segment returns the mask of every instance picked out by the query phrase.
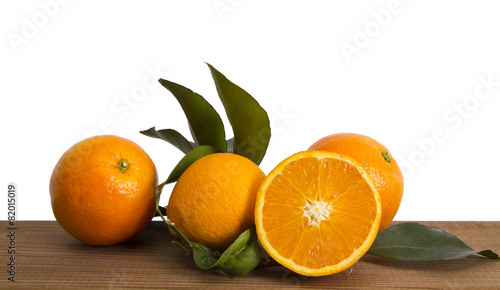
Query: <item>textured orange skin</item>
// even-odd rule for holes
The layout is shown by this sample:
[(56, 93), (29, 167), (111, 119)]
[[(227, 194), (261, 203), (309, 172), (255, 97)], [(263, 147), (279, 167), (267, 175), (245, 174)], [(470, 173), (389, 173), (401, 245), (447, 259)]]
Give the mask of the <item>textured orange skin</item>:
[(216, 153), (201, 158), (191, 165), (179, 178), (171, 194), (167, 208), (167, 216), (189, 240), (203, 244), (212, 250), (223, 251), (244, 231), (254, 225), (254, 211), (257, 191), (265, 175), (259, 167), (247, 158), (231, 153)]
[[(53, 171), (50, 182), (50, 192), (52, 209), (58, 223), (70, 234), (77, 239), (87, 244), (97, 246), (109, 245), (124, 242), (137, 235), (148, 225), (154, 215), (156, 198), (157, 174), (155, 166), (150, 157), (138, 145), (131, 141), (117, 136), (106, 135), (88, 138), (74, 145), (65, 152), (56, 165)], [(128, 169), (123, 173), (117, 166), (122, 159), (130, 164)]]
[[(353, 133), (339, 133), (324, 137), (313, 144), (308, 150), (322, 150), (334, 152), (348, 156), (360, 163), (373, 179), (381, 197), (382, 205), (382, 217), (379, 229), (379, 232), (383, 230), (389, 226), (396, 214), (400, 205), (404, 189), (403, 175), (397, 163), (385, 146), (384, 146), (377, 141), (367, 136)], [(381, 153), (388, 152), (392, 160), (388, 163)]]

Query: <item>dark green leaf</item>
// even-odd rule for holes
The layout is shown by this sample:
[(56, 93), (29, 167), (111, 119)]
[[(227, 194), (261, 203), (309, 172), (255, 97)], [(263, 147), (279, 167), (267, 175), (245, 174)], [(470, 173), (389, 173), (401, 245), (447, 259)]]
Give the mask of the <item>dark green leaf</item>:
[(473, 254), (479, 254), (491, 258), (500, 259), (497, 254), (489, 250), (475, 251), (455, 236), (435, 227), (431, 227), (415, 223), (402, 223), (390, 227), (379, 233), (371, 247), (367, 253), (370, 254), (399, 260), (414, 261), (439, 260), (446, 260), (464, 258)]
[(187, 118), (195, 142), (200, 145), (210, 145), (224, 152), (227, 150), (227, 146), (225, 138), (225, 133), (223, 123), (219, 115), (215, 110), (202, 96), (183, 86), (160, 78), (159, 82), (173, 94), (180, 104)]
[(256, 231), (254, 226), (241, 234), (218, 258), (209, 248), (197, 243), (193, 243), (193, 257), (198, 267), (205, 270), (216, 267), (222, 270), (223, 272), (232, 277), (241, 276), (247, 273), (256, 267), (260, 262), (262, 255), (262, 250), (258, 243)]
[(256, 267), (262, 259), (262, 250), (258, 243), (256, 231), (254, 226), (241, 234), (238, 238), (222, 255), (219, 259), (218, 267), (230, 276), (241, 276), (247, 273)]
[(154, 126), (148, 130), (140, 131), (140, 133), (147, 136), (164, 140), (171, 144), (186, 154), (196, 147), (194, 143), (189, 141), (181, 134), (175, 130), (171, 129), (156, 130)]
[(241, 88), (230, 81), (222, 74), (209, 64), (207, 64), (210, 69), (220, 98), (224, 106), (234, 134), (234, 153), (247, 157), (258, 165), (260, 164), (266, 152), (271, 135), (270, 124), (268, 116), (266, 112), (253, 97)]
[(198, 243), (193, 243), (193, 256), (194, 260), (198, 267), (204, 270), (207, 270), (212, 268), (217, 264), (218, 258), (210, 249), (203, 245)]
[(222, 152), (219, 150), (209, 145), (203, 145), (194, 149), (185, 155), (179, 162), (172, 171), (165, 182), (162, 184), (166, 184), (177, 181), (177, 180), (186, 169), (197, 160), (207, 155)]

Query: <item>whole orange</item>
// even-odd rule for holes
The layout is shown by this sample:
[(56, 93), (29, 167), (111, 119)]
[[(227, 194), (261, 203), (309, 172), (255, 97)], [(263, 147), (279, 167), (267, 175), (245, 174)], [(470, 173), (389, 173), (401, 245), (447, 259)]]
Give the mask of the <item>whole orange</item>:
[(379, 232), (383, 230), (389, 226), (396, 214), (400, 205), (404, 189), (403, 175), (396, 161), (389, 152), (387, 148), (372, 138), (364, 135), (353, 133), (339, 133), (324, 137), (313, 144), (308, 150), (320, 150), (329, 151), (345, 155), (352, 158), (362, 165), (374, 181), (380, 195), (382, 203), (382, 217), (379, 229)]
[(200, 243), (213, 250), (223, 251), (244, 231), (254, 225), (254, 210), (257, 192), (261, 183), (265, 176), (262, 170), (254, 163), (245, 157), (230, 153), (217, 153), (200, 158), (187, 168), (178, 180), (171, 194), (167, 208), (167, 216), (189, 240)]
[(77, 239), (89, 245), (109, 245), (126, 241), (140, 233), (150, 223), (155, 211), (157, 178), (157, 174), (155, 166), (148, 154), (134, 142), (117, 136), (106, 135), (88, 138), (74, 145), (65, 152), (59, 160), (53, 171), (50, 182), (50, 192), (52, 209), (56, 219), (63, 229)]

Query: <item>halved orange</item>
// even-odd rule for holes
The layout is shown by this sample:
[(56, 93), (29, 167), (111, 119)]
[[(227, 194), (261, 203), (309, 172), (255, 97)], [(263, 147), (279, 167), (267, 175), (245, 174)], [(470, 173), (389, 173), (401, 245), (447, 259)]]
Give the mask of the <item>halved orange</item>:
[(379, 194), (373, 181), (367, 172), (351, 158), (336, 153), (323, 151), (304, 151), (292, 155), (276, 166), (264, 180), (258, 191), (255, 212), (257, 234), (262, 245), (269, 255), (282, 265), (299, 274), (310, 276), (323, 276), (340, 272), (350, 267), (363, 256), (370, 247), (377, 234), (381, 218), (381, 203)]

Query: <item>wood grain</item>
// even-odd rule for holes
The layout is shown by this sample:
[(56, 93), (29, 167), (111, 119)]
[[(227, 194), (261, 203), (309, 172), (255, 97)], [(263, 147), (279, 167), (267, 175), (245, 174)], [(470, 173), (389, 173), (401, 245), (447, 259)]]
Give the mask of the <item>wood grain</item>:
[[(500, 288), (500, 261), (476, 256), (458, 260), (421, 262), (406, 262), (366, 255), (349, 270), (330, 276), (313, 278), (296, 274), (282, 267), (259, 268), (240, 278), (230, 278), (217, 270), (204, 271), (197, 268), (191, 257), (185, 255), (183, 251), (170, 243), (172, 239), (165, 224), (156, 220), (139, 236), (126, 243), (104, 247), (95, 247), (84, 245), (70, 236), (54, 221), (16, 221), (16, 283), (8, 281), (8, 272), (3, 270), (0, 287), (49, 288), (107, 288), (111, 287), (126, 288), (212, 288), (216, 287), (231, 288), (270, 288), (279, 289), (302, 288), (418, 288), (479, 287)], [(420, 222), (426, 225), (435, 226), (457, 236), (474, 249), (489, 249), (500, 253), (500, 222)], [(10, 255), (6, 252), (9, 242), (6, 234), (2, 234), (0, 245), (5, 249), (1, 251), (0, 262), (6, 270)]]

